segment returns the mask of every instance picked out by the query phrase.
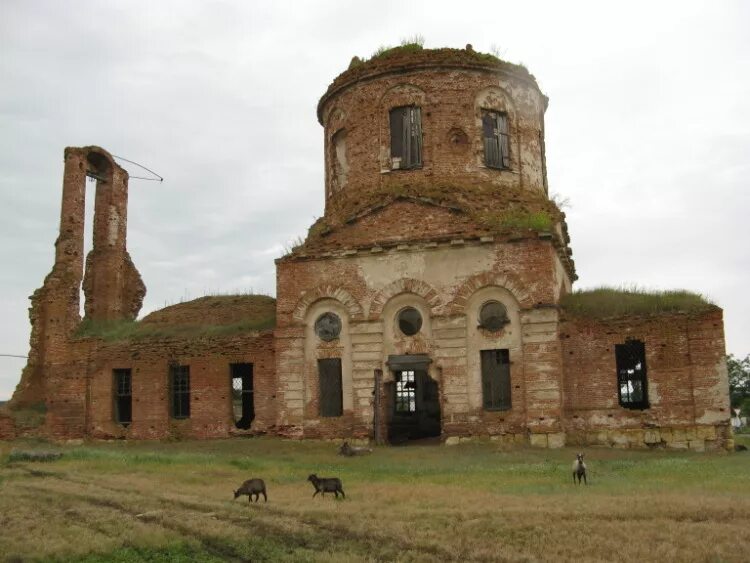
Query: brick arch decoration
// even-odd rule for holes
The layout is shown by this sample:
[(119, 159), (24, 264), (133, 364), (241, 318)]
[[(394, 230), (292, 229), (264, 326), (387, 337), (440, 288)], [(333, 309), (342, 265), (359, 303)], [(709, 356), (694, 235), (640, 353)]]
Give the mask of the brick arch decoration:
[(432, 315), (437, 314), (438, 308), (442, 305), (437, 291), (433, 287), (424, 281), (411, 278), (403, 278), (393, 282), (382, 289), (373, 300), (370, 307), (369, 316), (370, 320), (378, 320), (382, 315), (384, 307), (389, 300), (397, 295), (404, 293), (410, 293), (415, 294), (423, 298), (427, 304)]
[(292, 316), (295, 321), (303, 322), (306, 314), (312, 304), (322, 299), (332, 299), (340, 302), (347, 309), (350, 320), (360, 320), (364, 319), (364, 310), (358, 301), (344, 288), (326, 284), (318, 286), (304, 293), (295, 307)]
[(378, 103), (381, 108), (387, 111), (394, 107), (401, 105), (417, 104), (420, 105), (427, 103), (427, 94), (423, 89), (416, 85), (408, 82), (402, 82), (394, 85), (387, 89), (380, 97)]
[(525, 309), (533, 307), (534, 303), (528, 292), (523, 289), (523, 285), (517, 277), (511, 274), (499, 274), (488, 272), (475, 275), (469, 278), (458, 288), (454, 297), (447, 305), (447, 314), (453, 315), (465, 314), (466, 305), (471, 296), (477, 291), (485, 287), (500, 287), (508, 290), (515, 298), (519, 303), (521, 307)]
[(324, 117), (324, 127), (328, 137), (332, 136), (337, 131), (345, 126), (346, 119), (347, 115), (345, 111), (336, 105)]

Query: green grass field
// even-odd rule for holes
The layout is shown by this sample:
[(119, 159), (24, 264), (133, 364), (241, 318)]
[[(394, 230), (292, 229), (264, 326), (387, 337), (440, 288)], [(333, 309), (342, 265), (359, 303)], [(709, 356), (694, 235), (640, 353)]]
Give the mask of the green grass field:
[[(590, 485), (573, 486), (570, 470), (575, 450), (502, 449), (491, 441), (449, 447), (434, 445), (377, 448), (370, 456), (353, 458), (337, 457), (335, 443), (257, 438), (193, 442), (145, 443), (99, 443), (59, 448), (34, 442), (0, 443), (0, 556), (4, 561), (171, 562), (256, 561), (742, 561), (750, 561), (750, 454), (643, 451), (586, 448)], [(314, 489), (305, 479), (312, 473), (342, 478), (347, 500), (336, 500), (331, 496), (311, 498)], [(250, 476), (266, 479), (269, 503), (249, 504), (246, 496), (233, 501), (232, 490)], [(45, 462), (14, 461), (11, 450), (58, 449), (65, 453), (61, 460)]]

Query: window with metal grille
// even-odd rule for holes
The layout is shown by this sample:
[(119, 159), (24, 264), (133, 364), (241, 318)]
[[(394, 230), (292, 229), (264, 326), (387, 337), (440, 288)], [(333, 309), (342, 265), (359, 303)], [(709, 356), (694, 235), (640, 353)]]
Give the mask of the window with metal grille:
[(174, 365), (170, 367), (170, 376), (171, 396), (172, 418), (179, 419), (190, 418), (190, 373), (189, 366)]
[(253, 363), (235, 363), (230, 365), (232, 392), (232, 405), (233, 415), (236, 427), (242, 429), (249, 429), (255, 417), (254, 406)]
[(410, 414), (416, 412), (416, 385), (415, 372), (412, 370), (396, 372), (396, 387), (395, 410), (397, 414)]
[(422, 139), (421, 108), (416, 106), (404, 106), (391, 109), (390, 114), (391, 151), (392, 169), (410, 169), (422, 167)]
[(127, 427), (132, 421), (132, 382), (130, 369), (113, 369), (113, 376), (114, 404), (114, 421)]
[(341, 362), (341, 358), (318, 359), (319, 382), (320, 398), (320, 417), (337, 417), (343, 414), (342, 372)]
[(510, 323), (508, 316), (506, 307), (502, 303), (492, 300), (494, 301), (489, 301), (482, 305), (479, 315), (480, 327), (494, 332), (501, 330), (505, 325)]
[(511, 391), (509, 349), (481, 350), (481, 365), (483, 404), (484, 410), (507, 410), (511, 408)]
[(615, 348), (619, 404), (623, 407), (633, 409), (649, 409), (646, 363), (645, 354), (645, 345), (642, 341), (634, 340), (628, 340), (623, 344), (617, 344)]
[(482, 110), (483, 141), (484, 145), (485, 165), (491, 168), (505, 169), (510, 168), (509, 141), (507, 118), (506, 114), (495, 111), (487, 110)]

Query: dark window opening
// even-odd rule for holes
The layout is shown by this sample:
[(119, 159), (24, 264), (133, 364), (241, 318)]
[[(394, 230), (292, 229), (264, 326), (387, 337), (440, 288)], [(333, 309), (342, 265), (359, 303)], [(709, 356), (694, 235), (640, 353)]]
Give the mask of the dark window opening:
[(647, 374), (645, 356), (645, 346), (643, 342), (636, 340), (628, 340), (623, 344), (617, 344), (615, 348), (619, 403), (623, 407), (633, 409), (649, 409), (647, 382)]
[(511, 408), (511, 390), (509, 349), (481, 350), (481, 365), (483, 406), (484, 410), (507, 410)]
[(254, 404), (253, 369), (253, 363), (236, 363), (230, 365), (232, 392), (232, 409), (235, 426), (240, 429), (249, 429), (255, 417)]
[(340, 417), (343, 413), (342, 371), (341, 358), (318, 359), (320, 402), (320, 417)]
[(398, 318), (399, 328), (402, 333), (408, 336), (412, 336), (416, 334), (421, 330), (422, 324), (422, 316), (414, 307), (407, 307), (398, 312)]
[(173, 365), (170, 369), (171, 400), (172, 412), (172, 418), (179, 419), (190, 418), (190, 373), (189, 366)]
[(506, 307), (501, 303), (497, 301), (488, 301), (481, 307), (479, 317), (480, 323), (479, 327), (495, 332), (501, 330), (504, 326), (510, 322), (508, 316)]
[(483, 141), (486, 167), (504, 169), (510, 168), (509, 141), (507, 118), (506, 114), (494, 111), (482, 110)]
[(416, 412), (416, 386), (415, 373), (412, 369), (408, 371), (401, 371), (396, 373), (396, 387), (395, 410), (397, 414), (411, 414)]
[(114, 421), (127, 427), (132, 421), (132, 382), (130, 369), (115, 369), (113, 372), (114, 398)]
[(410, 169), (422, 167), (422, 139), (421, 108), (414, 106), (404, 106), (390, 110), (391, 149), (392, 169)]

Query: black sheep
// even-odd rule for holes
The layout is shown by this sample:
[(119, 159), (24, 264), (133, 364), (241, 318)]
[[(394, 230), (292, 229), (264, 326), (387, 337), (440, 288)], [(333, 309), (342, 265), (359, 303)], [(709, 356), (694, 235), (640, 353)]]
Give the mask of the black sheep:
[(248, 501), (252, 503), (252, 496), (255, 495), (255, 502), (258, 502), (261, 493), (264, 497), (264, 502), (267, 502), (266, 486), (262, 479), (254, 478), (245, 481), (240, 488), (234, 491), (234, 499), (235, 499), (242, 495), (248, 495)]
[(337, 478), (319, 478), (314, 474), (310, 474), (307, 480), (311, 482), (315, 489), (315, 493), (313, 494), (313, 498), (319, 493), (325, 494), (327, 492), (334, 492), (336, 498), (338, 498), (339, 491), (344, 499), (345, 498), (345, 494), (343, 490), (341, 480)]

